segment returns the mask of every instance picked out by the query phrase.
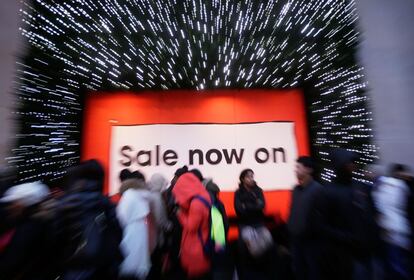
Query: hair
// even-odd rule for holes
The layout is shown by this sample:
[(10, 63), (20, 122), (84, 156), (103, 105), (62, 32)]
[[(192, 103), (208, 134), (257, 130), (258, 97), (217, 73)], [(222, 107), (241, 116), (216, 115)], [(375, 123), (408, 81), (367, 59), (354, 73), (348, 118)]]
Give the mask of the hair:
[(390, 173), (393, 174), (397, 173), (398, 172), (405, 172), (409, 171), (407, 166), (402, 164), (392, 164), (390, 167)]
[(251, 169), (244, 169), (240, 174), (239, 179), (241, 184), (244, 178), (245, 178), (248, 173), (248, 172), (252, 172), (254, 175), (254, 171)]
[(201, 182), (203, 182), (204, 179), (202, 174), (200, 170), (196, 169), (193, 169), (189, 171), (191, 173), (195, 175), (200, 181)]
[(185, 164), (184, 166), (176, 170), (175, 174), (174, 175), (178, 178), (182, 175), (188, 172), (188, 168)]
[(127, 169), (123, 169), (120, 173), (119, 177), (121, 182), (123, 182), (129, 179), (136, 179), (145, 181), (145, 177), (141, 172), (137, 170), (132, 172)]
[(67, 173), (66, 188), (70, 189), (75, 183), (81, 180), (95, 181), (96, 185), (96, 190), (103, 191), (104, 174), (104, 170), (101, 164), (97, 160), (93, 159), (82, 162), (78, 165), (68, 169)]
[(216, 197), (220, 191), (220, 189), (217, 184), (216, 185), (213, 181), (209, 181), (206, 186), (206, 190), (211, 193), (215, 195)]
[(311, 157), (307, 156), (302, 156), (297, 159), (297, 163), (299, 163), (306, 167), (311, 169), (313, 170), (315, 169), (315, 165), (314, 162)]
[(120, 181), (122, 182), (126, 180), (131, 176), (131, 171), (130, 173), (129, 169), (124, 169), (120, 172), (119, 177)]
[(145, 181), (145, 176), (140, 171), (136, 170), (137, 171), (133, 171), (128, 179), (136, 179)]

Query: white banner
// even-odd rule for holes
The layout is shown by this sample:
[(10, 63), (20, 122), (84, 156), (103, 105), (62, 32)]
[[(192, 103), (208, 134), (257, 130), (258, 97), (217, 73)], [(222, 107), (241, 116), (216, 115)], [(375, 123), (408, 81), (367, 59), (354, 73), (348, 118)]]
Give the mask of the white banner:
[(238, 186), (240, 172), (247, 167), (254, 170), (256, 183), (265, 190), (291, 189), (296, 183), (294, 171), (295, 162), (298, 155), (293, 122), (268, 122), (266, 123), (242, 124), (174, 124), (139, 125), (129, 126), (113, 126), (112, 130), (110, 154), (110, 184), (109, 189), (111, 194), (117, 193), (120, 185), (119, 175), (122, 170), (127, 168), (131, 171), (138, 170), (144, 174), (148, 180), (154, 173), (161, 173), (170, 181), (176, 170), (186, 164), (191, 169), (196, 168), (200, 170), (205, 178), (212, 178), (223, 191), (235, 191)]

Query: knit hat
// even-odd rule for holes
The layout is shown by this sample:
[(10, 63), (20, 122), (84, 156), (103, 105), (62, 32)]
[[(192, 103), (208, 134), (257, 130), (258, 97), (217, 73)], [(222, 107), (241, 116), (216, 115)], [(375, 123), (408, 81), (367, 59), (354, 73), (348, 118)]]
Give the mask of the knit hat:
[(166, 189), (168, 185), (168, 181), (166, 180), (164, 176), (158, 173), (156, 173), (152, 175), (148, 183), (148, 189), (149, 189), (154, 192), (162, 192)]
[(26, 206), (30, 206), (40, 202), (49, 195), (49, 191), (48, 187), (40, 182), (33, 182), (31, 183), (26, 183), (14, 186), (10, 188), (5, 192), (3, 197), (0, 200), (0, 202), (10, 202), (19, 201)]

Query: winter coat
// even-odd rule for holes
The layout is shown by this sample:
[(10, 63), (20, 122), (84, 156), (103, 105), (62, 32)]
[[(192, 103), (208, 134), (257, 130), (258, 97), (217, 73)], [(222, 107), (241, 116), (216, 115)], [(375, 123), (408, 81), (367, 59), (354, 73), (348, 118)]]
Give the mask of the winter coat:
[[(61, 198), (58, 208), (59, 213), (57, 222), (58, 224), (57, 228), (61, 231), (59, 239), (63, 241), (63, 279), (115, 279), (118, 274), (118, 269), (122, 260), (122, 256), (119, 247), (122, 237), (122, 230), (116, 217), (115, 206), (110, 200), (101, 193), (100, 181), (87, 180), (80, 183), (84, 185), (76, 191), (68, 194)], [(88, 263), (83, 262), (79, 263), (72, 259), (77, 249), (82, 242), (82, 237), (88, 226), (96, 220), (101, 214), (105, 214), (105, 230), (101, 235), (104, 241), (101, 248), (101, 258), (92, 260)]]
[(252, 227), (261, 226), (264, 224), (264, 215), (263, 211), (265, 207), (265, 201), (262, 189), (256, 185), (252, 190), (248, 190), (240, 184), (239, 189), (236, 191), (235, 196), (234, 203), (237, 216), (238, 217), (240, 226), (254, 226)]
[(295, 187), (292, 193), (292, 199), (289, 219), (288, 220), (288, 229), (291, 235), (295, 239), (300, 239), (302, 240), (311, 238), (312, 232), (311, 234), (309, 219), (310, 216), (314, 210), (316, 197), (320, 191), (322, 187), (318, 182), (312, 180), (308, 185), (303, 187), (299, 185)]
[(53, 230), (48, 224), (29, 218), (23, 221), (17, 226), (15, 230), (12, 230), (2, 238), (8, 238), (8, 242), (0, 253), (0, 279), (20, 279), (24, 280), (51, 279), (55, 279), (57, 275), (57, 266), (55, 256), (55, 250), (58, 248)]
[(162, 194), (168, 184), (168, 182), (162, 175), (158, 174), (154, 174), (149, 181), (147, 186), (150, 191), (150, 201), (151, 205), (152, 213), (150, 221), (150, 232), (151, 244), (150, 246), (151, 252), (157, 247), (162, 247), (165, 239), (164, 235), (164, 231), (169, 228), (170, 222), (168, 221), (166, 207), (163, 199)]
[(379, 225), (383, 231), (383, 240), (394, 245), (404, 248), (408, 250), (411, 248), (411, 228), (408, 210), (408, 202), (410, 194), (410, 187), (402, 180), (390, 177), (381, 177), (378, 181), (378, 185), (373, 193), (375, 204), (379, 214), (378, 217), (378, 221)]
[(322, 279), (351, 279), (352, 265), (352, 248), (354, 244), (353, 227), (353, 221), (355, 214), (352, 202), (352, 189), (350, 185), (345, 185), (336, 183), (332, 183), (323, 188), (321, 193), (316, 202), (316, 209), (312, 218), (310, 219), (312, 224), (312, 230), (320, 240), (320, 245), (318, 249), (318, 254), (321, 259), (319, 263), (324, 266), (320, 267), (322, 275)]
[[(203, 251), (203, 245), (207, 241), (209, 230), (209, 209), (198, 199), (194, 199), (195, 196), (200, 196), (211, 203), (210, 197), (208, 193), (196, 176), (190, 173), (186, 173), (179, 178), (172, 192), (179, 207), (177, 215), (183, 229), (182, 232), (180, 261), (183, 269), (190, 278), (201, 276), (209, 272), (211, 266), (210, 261)], [(200, 240), (199, 233), (201, 233), (202, 240)]]
[(150, 194), (148, 190), (140, 187), (138, 180), (134, 179), (128, 179), (122, 183), (123, 194), (119, 202), (117, 209), (117, 215), (123, 229), (123, 238), (121, 244), (121, 249), (124, 256), (124, 260), (121, 265), (120, 270), (120, 276), (137, 277), (140, 279), (145, 279), (151, 267), (149, 244), (149, 240), (147, 220), (150, 213)]

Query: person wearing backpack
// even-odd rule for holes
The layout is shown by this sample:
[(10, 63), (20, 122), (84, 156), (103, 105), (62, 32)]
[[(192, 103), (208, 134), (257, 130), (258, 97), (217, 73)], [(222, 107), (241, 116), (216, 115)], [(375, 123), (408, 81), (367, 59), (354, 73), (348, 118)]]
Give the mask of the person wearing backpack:
[(172, 280), (181, 280), (183, 273), (180, 262), (180, 251), (182, 235), (182, 227), (179, 220), (178, 221), (177, 212), (179, 208), (172, 192), (178, 179), (184, 174), (188, 172), (188, 166), (184, 166), (177, 169), (175, 172), (174, 176), (170, 182), (170, 186), (163, 193), (163, 198), (167, 213), (167, 217), (170, 225), (166, 230), (165, 235), (165, 242), (163, 255), (162, 260), (162, 274), (165, 279)]
[(172, 191), (172, 193), (179, 208), (177, 214), (178, 219), (182, 227), (180, 263), (187, 279), (210, 279), (211, 259), (205, 251), (204, 247), (208, 240), (210, 228), (209, 224), (210, 220), (210, 208), (206, 207), (205, 202), (211, 205), (211, 200), (207, 191), (196, 176), (191, 173), (184, 173), (177, 181)]
[(43, 201), (47, 200), (50, 194), (48, 187), (40, 182), (32, 182), (14, 186), (8, 189), (0, 199), (0, 202), (4, 207), (1, 217), (0, 244), (0, 279), (39, 280), (47, 280), (56, 279), (57, 275), (55, 260), (55, 250), (56, 246), (53, 229), (48, 221), (37, 215)]
[(216, 218), (218, 221), (216, 222), (213, 218), (211, 228), (214, 233), (213, 241), (216, 245), (215, 246), (215, 250), (212, 259), (212, 280), (231, 280), (233, 276), (234, 269), (234, 265), (231, 259), (228, 246), (228, 238), (229, 222), (224, 205), (219, 198), (220, 189), (211, 179), (206, 182), (206, 188), (210, 195), (212, 202), (212, 207), (215, 207), (218, 211)]
[(62, 246), (61, 279), (68, 280), (90, 280), (94, 279), (107, 280), (116, 280), (118, 277), (118, 270), (123, 258), (119, 248), (120, 243), (122, 239), (122, 230), (116, 217), (115, 206), (103, 193), (104, 170), (98, 161), (94, 160), (89, 160), (68, 170), (66, 186), (66, 194), (59, 200), (57, 219), (58, 227), (61, 231), (59, 240)]

